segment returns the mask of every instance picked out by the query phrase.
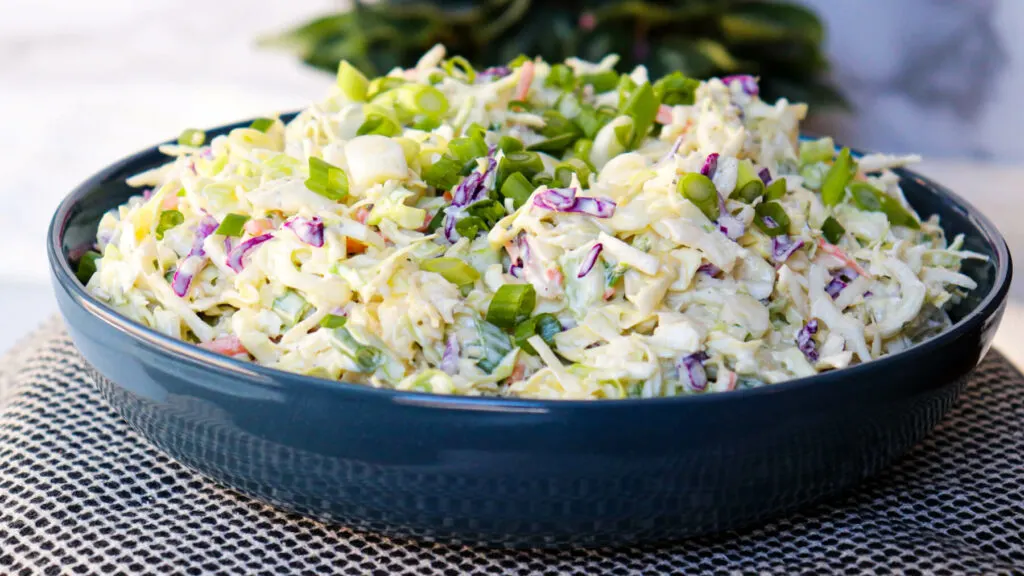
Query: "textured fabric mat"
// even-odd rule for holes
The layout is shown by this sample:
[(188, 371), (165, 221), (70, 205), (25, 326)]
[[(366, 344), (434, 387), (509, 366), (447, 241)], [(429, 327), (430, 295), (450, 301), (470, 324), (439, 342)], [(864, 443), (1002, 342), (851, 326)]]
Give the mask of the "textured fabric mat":
[(758, 528), (669, 545), (590, 550), (538, 551), (489, 550), (392, 540), (300, 518), (238, 495), (183, 468), (149, 446), (105, 405), (84, 373), (83, 363), (59, 322), (53, 320), (0, 360), (0, 574), (557, 574), (756, 573), (781, 574), (1024, 574), (1024, 377), (996, 352), (990, 353), (957, 406), (934, 433), (897, 464), (846, 497)]

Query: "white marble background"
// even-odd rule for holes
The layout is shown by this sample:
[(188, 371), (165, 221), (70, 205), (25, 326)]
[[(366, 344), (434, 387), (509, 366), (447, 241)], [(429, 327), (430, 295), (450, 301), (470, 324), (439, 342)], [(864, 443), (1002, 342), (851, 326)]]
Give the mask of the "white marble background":
[[(0, 108), (5, 112), (0, 123), (0, 230), (4, 231), (5, 248), (0, 265), (0, 311), (6, 330), (0, 331), (0, 351), (56, 309), (48, 283), (44, 246), (45, 229), (56, 204), (74, 185), (117, 158), (173, 136), (186, 126), (212, 126), (275, 111), (294, 109), (320, 96), (332, 78), (302, 66), (289, 55), (256, 49), (253, 41), (258, 35), (282, 29), (342, 4), (332, 0), (293, 0), (287, 3), (241, 0), (0, 0)], [(833, 26), (828, 48), (835, 53), (836, 78), (854, 88), (850, 93), (860, 104), (857, 117), (836, 120), (852, 142), (882, 149), (907, 148), (962, 160), (928, 162), (923, 168), (983, 206), (1024, 255), (1024, 233), (1011, 232), (1024, 210), (1024, 199), (1014, 192), (1024, 178), (1024, 116), (1018, 113), (1018, 95), (1024, 87), (1024, 38), (1014, 26), (1024, 20), (1024, 2), (1018, 0), (955, 2), (948, 0), (859, 0), (855, 2), (808, 0), (822, 9), (824, 18)], [(910, 35), (926, 39), (930, 16), (954, 30), (948, 36), (958, 38), (948, 7), (959, 4), (992, 5), (978, 17), (989, 18), (1002, 41), (1006, 62), (979, 112), (968, 120), (940, 106), (925, 106), (893, 87), (905, 65), (896, 60), (909, 52)], [(1019, 332), (1001, 334), (1004, 350), (1024, 341), (1024, 312), (1013, 311)], [(1003, 165), (964, 162), (961, 158), (980, 157), (998, 159)], [(941, 87), (943, 79), (927, 78)]]

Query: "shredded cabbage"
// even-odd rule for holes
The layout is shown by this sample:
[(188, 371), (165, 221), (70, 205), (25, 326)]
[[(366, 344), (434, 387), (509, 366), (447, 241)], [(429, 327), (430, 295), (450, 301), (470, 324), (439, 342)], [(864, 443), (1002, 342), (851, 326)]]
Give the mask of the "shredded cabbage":
[[(699, 394), (765, 385), (873, 360), (949, 328), (944, 307), (977, 286), (959, 267), (964, 259), (982, 257), (962, 249), (962, 236), (948, 243), (936, 218), (917, 218), (890, 170), (918, 159), (874, 154), (860, 158), (852, 180), (860, 195), (842, 189), (838, 203), (822, 198), (836, 152), (829, 138), (800, 147), (796, 138), (806, 105), (762, 100), (753, 76), (702, 81), (691, 104), (632, 111), (616, 89), (597, 94), (592, 86), (548, 86), (549, 64), (539, 60), (487, 70), (471, 80), (459, 71), (444, 69), (445, 48), (437, 45), (412, 70), (395, 70), (362, 92), (337, 89), (286, 124), (276, 121), (264, 132), (240, 127), (201, 146), (164, 146), (172, 161), (128, 180), (146, 191), (102, 217), (97, 234), (98, 265), (86, 288), (121, 314), (170, 336), (201, 344), (232, 342), (231, 353), (274, 368), (380, 387), (445, 394), (590, 399)], [(527, 285), (536, 299), (514, 328), (487, 322), (495, 293), (508, 284)], [(676, 187), (681, 175), (703, 171), (717, 192), (718, 216), (713, 220)], [(611, 71), (618, 57), (611, 56), (596, 64), (572, 58), (565, 63), (578, 75)], [(210, 232), (229, 215), (245, 222), (240, 237)], [(623, 86), (649, 84), (646, 70), (637, 67)], [(635, 134), (656, 116), (658, 125), (644, 134)], [(750, 166), (769, 190), (750, 180)], [(830, 242), (820, 227), (831, 218)], [(789, 222), (763, 222), (768, 213)]]

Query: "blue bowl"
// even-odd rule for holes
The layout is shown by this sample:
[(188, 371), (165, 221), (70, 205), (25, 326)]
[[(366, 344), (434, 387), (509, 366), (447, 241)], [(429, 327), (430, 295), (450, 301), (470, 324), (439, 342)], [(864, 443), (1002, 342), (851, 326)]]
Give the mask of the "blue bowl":
[(49, 228), (48, 253), (57, 299), (72, 339), (91, 366), (93, 379), (108, 403), (143, 436), (179, 462), (248, 496), (315, 518), (392, 535), (500, 546), (589, 546), (672, 539), (737, 528), (777, 516), (848, 489), (889, 464), (926, 435), (949, 410), (990, 345), (1004, 309), (1011, 276), (1011, 262), (1006, 243), (989, 220), (952, 192), (911, 172), (900, 171), (907, 199), (924, 215), (938, 214), (948, 234), (965, 233), (966, 248), (990, 256), (989, 262), (969, 261), (964, 269), (980, 286), (950, 312), (956, 323), (952, 330), (903, 352), (862, 365), (761, 388), (682, 398), (585, 402), (455, 397), (385, 390), (293, 374), (227, 358), (168, 337), (126, 319), (87, 293), (74, 275), (72, 259), (92, 244), (100, 216), (132, 195), (125, 178), (166, 161), (154, 147), (116, 163), (78, 186), (60, 205)]

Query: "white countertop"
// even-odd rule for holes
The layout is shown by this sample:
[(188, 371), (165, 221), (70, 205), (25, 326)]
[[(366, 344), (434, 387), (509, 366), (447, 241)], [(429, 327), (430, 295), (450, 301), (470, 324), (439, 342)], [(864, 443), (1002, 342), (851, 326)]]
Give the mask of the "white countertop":
[[(57, 310), (48, 282), (44, 245), (45, 229), (56, 204), (74, 185), (117, 158), (177, 134), (185, 126), (205, 127), (298, 107), (321, 96), (332, 78), (302, 66), (288, 55), (255, 49), (253, 39), (263, 33), (280, 29), (338, 4), (329, 0), (254, 4), (248, 0), (221, 0), (216, 3), (216, 17), (198, 17), (212, 4), (195, 0), (103, 0), (109, 9), (98, 13), (90, 3), (69, 3), (62, 0), (10, 0), (14, 5), (0, 21), (0, 106), (6, 111), (5, 133), (19, 135), (0, 142), (0, 196), (6, 208), (0, 212), (0, 224), (8, 243), (0, 273), (0, 316), (6, 320), (6, 329), (0, 335), (0, 351), (9, 347), (15, 340)], [(1024, 196), (1016, 192), (1024, 178), (1024, 166), (1004, 166), (932, 159), (919, 169), (960, 193), (995, 221), (1016, 254), (1024, 254), (1024, 228), (1017, 222), (1024, 213)], [(1014, 282), (1011, 302), (995, 345), (1022, 367), (1024, 363), (1024, 282)]]

